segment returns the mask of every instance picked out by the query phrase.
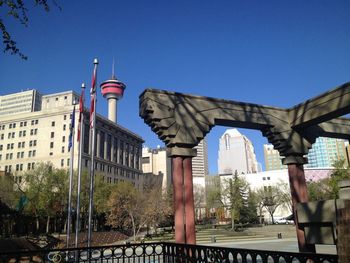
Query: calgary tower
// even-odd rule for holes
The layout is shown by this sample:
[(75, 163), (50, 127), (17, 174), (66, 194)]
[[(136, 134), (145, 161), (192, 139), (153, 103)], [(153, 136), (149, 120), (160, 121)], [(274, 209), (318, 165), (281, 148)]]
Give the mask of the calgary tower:
[(104, 81), (100, 86), (101, 88), (101, 92), (104, 98), (107, 98), (108, 104), (108, 119), (113, 122), (117, 124), (117, 101), (123, 97), (124, 90), (126, 87), (126, 85), (115, 77), (114, 70), (114, 64), (113, 62), (113, 67), (112, 78), (109, 80)]

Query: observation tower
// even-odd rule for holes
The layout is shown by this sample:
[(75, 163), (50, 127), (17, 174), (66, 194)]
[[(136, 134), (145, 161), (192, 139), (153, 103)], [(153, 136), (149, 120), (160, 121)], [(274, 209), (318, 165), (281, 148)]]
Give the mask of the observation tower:
[(117, 124), (117, 101), (123, 97), (124, 90), (126, 87), (126, 85), (115, 77), (114, 70), (114, 66), (113, 69), (112, 78), (103, 82), (100, 86), (103, 97), (107, 99), (108, 103), (108, 119), (113, 122)]

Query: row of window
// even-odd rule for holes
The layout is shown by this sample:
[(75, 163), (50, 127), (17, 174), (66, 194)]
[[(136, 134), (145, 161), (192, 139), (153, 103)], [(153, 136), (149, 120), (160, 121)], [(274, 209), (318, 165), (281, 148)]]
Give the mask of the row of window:
[[(36, 155), (36, 150), (32, 150), (28, 151), (28, 157), (35, 157)], [(25, 154), (24, 156), (25, 152), (23, 151), (21, 152), (17, 152), (17, 159), (19, 159), (24, 158)], [(7, 153), (5, 157), (6, 160), (12, 160), (13, 158), (13, 153)], [(0, 154), (0, 160), (2, 160), (2, 154)]]
[[(27, 125), (27, 121), (21, 121), (19, 124), (20, 127), (26, 127)], [(10, 123), (9, 125), (9, 129), (13, 129), (16, 128), (16, 123)], [(37, 125), (39, 122), (39, 120), (31, 120), (31, 125)], [(6, 126), (7, 125), (0, 125), (0, 130), (5, 130)]]
[[(30, 140), (29, 142), (29, 146), (31, 147), (35, 147), (37, 144), (37, 140)], [(11, 143), (7, 144), (7, 150), (11, 150), (14, 149), (14, 143)], [(22, 142), (18, 142), (18, 148), (23, 148), (25, 147), (25, 143), (24, 141)], [(0, 151), (4, 150), (3, 149), (3, 145), (0, 145)]]
[[(30, 130), (30, 134), (31, 136), (39, 134), (38, 133), (38, 129), (36, 128)], [(15, 138), (15, 132), (12, 132), (8, 133), (8, 139), (12, 139)], [(26, 130), (22, 130), (24, 131), (19, 131), (19, 137), (26, 137)], [(1, 140), (5, 139), (4, 138), (4, 134), (1, 134), (0, 137)]]
[[(31, 162), (33, 163), (28, 163), (27, 166), (27, 170), (33, 170), (35, 167), (35, 162)], [(11, 173), (12, 171), (12, 165), (5, 165), (5, 172)], [(16, 164), (16, 171), (22, 171), (23, 169), (23, 164)]]

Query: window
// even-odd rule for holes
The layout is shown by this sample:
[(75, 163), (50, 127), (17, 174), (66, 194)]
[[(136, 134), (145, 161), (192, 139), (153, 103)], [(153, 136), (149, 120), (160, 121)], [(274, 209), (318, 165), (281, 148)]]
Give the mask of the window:
[(54, 142), (50, 142), (50, 148), (53, 148), (54, 146)]
[(0, 160), (2, 160), (2, 155), (0, 153)]
[(23, 124), (24, 127), (28, 126), (27, 125), (27, 121), (24, 121)]
[(17, 152), (17, 159), (21, 158), (20, 157), (20, 152)]
[(37, 130), (37, 127), (34, 131), (34, 135), (37, 135), (38, 128)]
[(64, 153), (65, 147), (63, 145), (62, 148), (61, 153)]
[(67, 162), (67, 166), (71, 165), (70, 164), (70, 159), (68, 157)]
[(1, 137), (0, 137), (2, 141), (4, 138), (4, 134), (1, 134)]
[(22, 131), (19, 131), (19, 137), (22, 137)]
[(263, 180), (266, 180), (266, 177), (263, 177)]
[(58, 101), (58, 97), (56, 97), (55, 100)]
[(23, 131), (23, 134), (22, 134), (24, 138), (26, 135), (26, 131)]
[(51, 138), (54, 138), (54, 132), (51, 132)]
[(61, 167), (65, 166), (64, 165), (64, 159), (61, 159)]
[(29, 151), (28, 153), (28, 157), (32, 157), (32, 151)]
[(29, 162), (27, 165), (27, 170), (31, 170), (31, 164)]
[(35, 157), (36, 155), (36, 150), (33, 150), (32, 152), (32, 156)]
[(64, 120), (66, 120), (67, 116), (68, 115), (64, 115)]
[(33, 146), (36, 146), (37, 144), (37, 140), (34, 140), (33, 142)]
[(34, 125), (35, 123), (35, 121), (33, 119), (31, 122), (31, 125)]
[(33, 141), (31, 141), (33, 140), (29, 141), (29, 147), (32, 147), (33, 145)]
[(23, 127), (23, 122), (20, 122), (20, 127)]
[(65, 142), (65, 136), (62, 137), (62, 142)]
[(51, 126), (54, 127), (55, 125), (55, 121), (52, 121)]
[(35, 124), (37, 125), (38, 124), (38, 120), (35, 120)]
[(49, 155), (52, 156), (53, 154), (53, 152), (50, 152)]
[(12, 129), (12, 124), (13, 123), (9, 124), (9, 129)]
[(31, 165), (32, 167), (33, 170), (35, 167), (35, 163), (33, 161)]
[(3, 149), (3, 145), (0, 145), (0, 151), (4, 150)]
[(63, 130), (66, 130), (66, 124), (63, 125)]
[(15, 132), (12, 132), (12, 138), (15, 138)]
[(21, 152), (21, 158), (24, 158), (24, 152)]
[[(23, 164), (20, 164), (20, 171), (24, 170), (23, 169)], [(21, 177), (19, 177), (19, 182), (21, 182)]]

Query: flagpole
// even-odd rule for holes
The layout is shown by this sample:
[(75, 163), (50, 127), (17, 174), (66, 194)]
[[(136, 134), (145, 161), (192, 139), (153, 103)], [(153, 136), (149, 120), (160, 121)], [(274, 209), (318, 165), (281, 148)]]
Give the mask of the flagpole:
[(89, 208), (88, 229), (88, 247), (92, 246), (91, 245), (92, 231), (92, 225), (93, 203), (94, 184), (95, 168), (94, 162), (95, 148), (95, 137), (96, 115), (96, 77), (98, 61), (97, 59), (94, 59), (94, 66), (93, 81), (91, 90), (91, 94), (92, 100), (90, 101), (94, 104), (89, 107), (93, 107), (93, 111), (90, 117), (91, 141), (90, 139), (91, 146), (91, 150), (90, 175), (90, 183), (89, 204)]
[(84, 122), (84, 101), (85, 85), (83, 82), (81, 87), (82, 91), (80, 99), (80, 104), (79, 113), (80, 111), (79, 120), (79, 128), (80, 132), (78, 138), (79, 142), (78, 157), (78, 174), (77, 191), (76, 220), (75, 242), (75, 247), (78, 248), (78, 238), (80, 227), (80, 200), (81, 184), (82, 162), (82, 157), (84, 138), (84, 127), (85, 129)]
[(75, 109), (75, 101), (72, 103), (74, 104), (72, 116), (71, 114), (71, 131), (69, 143), (68, 149), (70, 146), (70, 154), (71, 152), (70, 159), (70, 163), (69, 182), (69, 190), (68, 205), (68, 209), (67, 214), (68, 212), (67, 223), (67, 230), (66, 247), (69, 248), (70, 237), (71, 217), (71, 203), (72, 195), (73, 175), (74, 155), (74, 135)]

